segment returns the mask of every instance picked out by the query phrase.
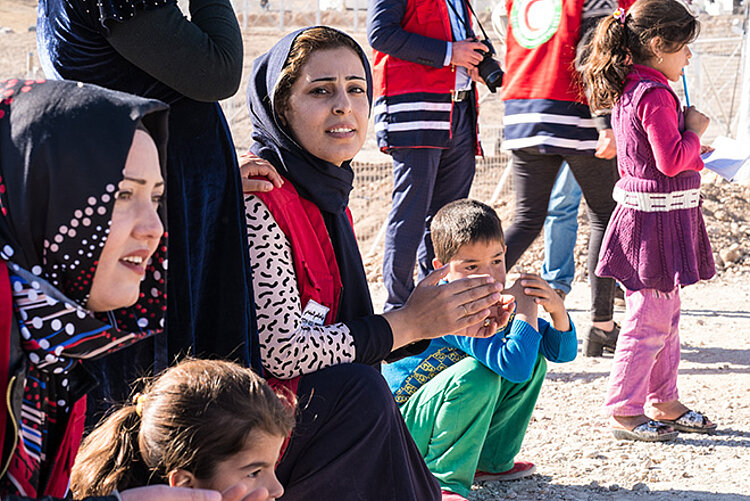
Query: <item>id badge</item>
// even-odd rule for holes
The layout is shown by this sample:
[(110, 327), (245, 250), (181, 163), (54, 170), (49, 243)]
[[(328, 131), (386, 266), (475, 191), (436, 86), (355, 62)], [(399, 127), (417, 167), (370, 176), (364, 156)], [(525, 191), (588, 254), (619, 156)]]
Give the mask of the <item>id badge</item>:
[(301, 315), (301, 321), (303, 325), (314, 326), (323, 326), (330, 308), (320, 304), (310, 298)]

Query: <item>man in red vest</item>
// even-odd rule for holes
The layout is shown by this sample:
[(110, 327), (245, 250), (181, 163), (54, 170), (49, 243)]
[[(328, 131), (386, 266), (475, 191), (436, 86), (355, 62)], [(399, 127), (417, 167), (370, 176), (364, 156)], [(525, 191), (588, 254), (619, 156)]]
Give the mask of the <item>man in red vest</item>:
[(429, 231), (431, 217), (446, 203), (468, 196), (475, 170), (475, 155), (481, 153), (477, 135), (477, 109), (476, 90), (472, 78), (478, 79), (476, 68), (487, 48), (475, 40), (465, 0), (368, 0), (368, 39), (374, 50), (375, 129), (379, 147), (393, 157), (394, 178), (393, 199), (386, 234), (383, 275), (388, 294), (385, 311), (403, 306), (412, 291), (415, 260), (419, 260), (419, 279), (423, 278), (432, 268), (433, 252)]

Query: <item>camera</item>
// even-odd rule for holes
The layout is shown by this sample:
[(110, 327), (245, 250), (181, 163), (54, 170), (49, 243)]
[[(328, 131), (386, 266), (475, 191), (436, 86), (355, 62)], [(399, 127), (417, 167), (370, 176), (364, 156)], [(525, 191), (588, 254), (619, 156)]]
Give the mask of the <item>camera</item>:
[(495, 54), (495, 50), (491, 43), (487, 38), (479, 41), (489, 49), (485, 52), (477, 49), (476, 51), (483, 55), (483, 59), (477, 66), (479, 74), (482, 79), (492, 93), (495, 93), (497, 88), (501, 87), (503, 79), (503, 72), (497, 61), (494, 60), (492, 56)]

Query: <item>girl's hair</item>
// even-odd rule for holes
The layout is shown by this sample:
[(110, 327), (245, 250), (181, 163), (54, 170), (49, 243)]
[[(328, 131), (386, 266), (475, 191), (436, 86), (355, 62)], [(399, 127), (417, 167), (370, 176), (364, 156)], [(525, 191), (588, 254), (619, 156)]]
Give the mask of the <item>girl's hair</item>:
[(106, 418), (83, 442), (72, 472), (71, 490), (75, 498), (108, 495), (116, 489), (120, 490), (144, 485), (166, 483), (169, 472), (178, 469), (188, 470), (199, 479), (210, 479), (216, 464), (247, 447), (253, 432), (260, 431), (276, 436), (287, 436), (294, 425), (293, 396), (284, 402), (264, 380), (248, 369), (231, 362), (212, 360), (187, 360), (169, 369), (149, 383), (134, 403), (124, 406)]
[(314, 52), (321, 50), (337, 49), (343, 47), (351, 49), (362, 59), (366, 57), (358, 43), (348, 35), (335, 29), (325, 26), (319, 26), (304, 31), (295, 38), (284, 66), (274, 89), (274, 110), (278, 116), (286, 111), (292, 87), (299, 77), (302, 69)]
[(695, 40), (700, 32), (699, 20), (678, 0), (638, 0), (624, 13), (619, 16), (609, 15), (600, 22), (589, 45), (590, 54), (583, 68), (584, 81), (590, 93), (589, 99), (592, 110), (611, 109), (623, 93), (626, 77), (633, 63), (642, 64), (654, 55), (648, 43), (657, 36), (660, 40), (659, 50), (669, 53), (675, 52), (685, 45)]

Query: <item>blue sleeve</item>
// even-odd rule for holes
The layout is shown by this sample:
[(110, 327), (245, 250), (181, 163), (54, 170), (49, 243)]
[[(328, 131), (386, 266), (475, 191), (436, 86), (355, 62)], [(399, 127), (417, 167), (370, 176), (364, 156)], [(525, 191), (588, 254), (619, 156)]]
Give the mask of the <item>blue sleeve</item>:
[(517, 319), (512, 321), (510, 332), (505, 335), (500, 333), (488, 338), (476, 338), (461, 336), (446, 336), (442, 338), (446, 343), (463, 351), (502, 377), (514, 383), (521, 383), (526, 381), (530, 378), (537, 358), (542, 337), (532, 326), (525, 322)]
[(407, 0), (368, 0), (367, 23), (368, 41), (374, 49), (406, 61), (439, 68), (443, 67), (447, 51), (447, 42), (405, 31), (401, 26), (406, 10)]
[(540, 351), (543, 356), (548, 360), (552, 362), (559, 363), (569, 362), (575, 359), (577, 354), (577, 338), (575, 326), (569, 316), (570, 330), (566, 332), (562, 332), (556, 329), (549, 323), (542, 319), (538, 319), (539, 327), (539, 331), (542, 336)]

